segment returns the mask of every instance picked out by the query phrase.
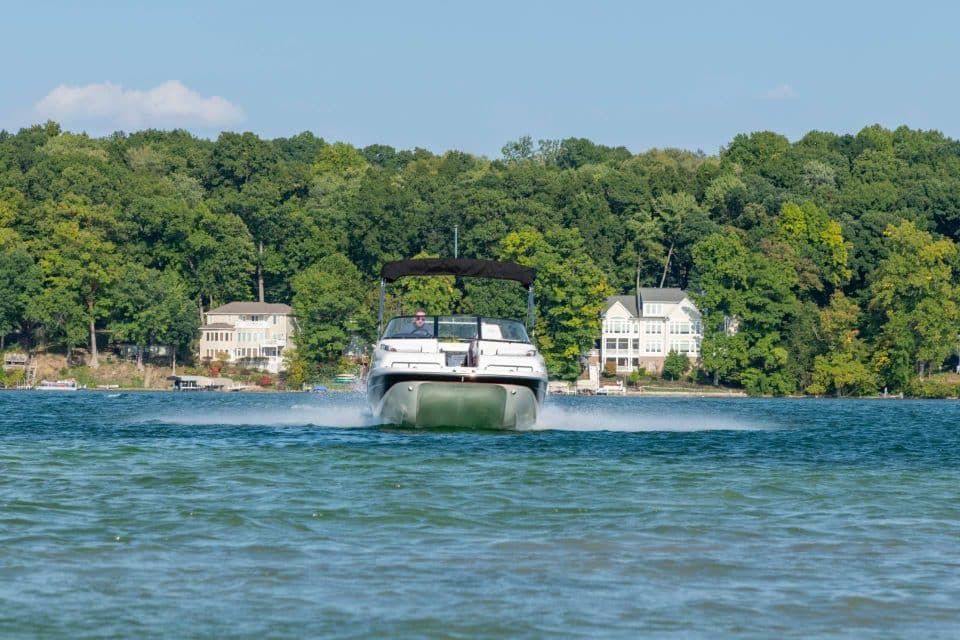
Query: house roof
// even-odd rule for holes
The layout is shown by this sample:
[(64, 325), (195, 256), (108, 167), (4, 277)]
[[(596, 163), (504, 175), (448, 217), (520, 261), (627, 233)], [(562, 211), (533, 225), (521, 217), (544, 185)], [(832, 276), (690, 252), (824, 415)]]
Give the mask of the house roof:
[(290, 306), (286, 304), (276, 303), (267, 303), (238, 301), (229, 303), (208, 311), (207, 314), (273, 314), (290, 315), (292, 310)]
[(678, 303), (682, 301), (686, 296), (686, 292), (678, 288), (652, 288), (640, 287), (640, 297), (643, 302), (655, 302)]
[(611, 296), (606, 299), (606, 303), (603, 311), (604, 315), (614, 304), (619, 303), (626, 308), (629, 313), (633, 316), (637, 316), (636, 296), (631, 295), (619, 295), (615, 296)]
[[(686, 296), (686, 292), (678, 288), (663, 288), (641, 287), (639, 291), (642, 303), (680, 303)], [(614, 304), (619, 303), (634, 317), (638, 317), (637, 300), (636, 296), (632, 295), (618, 295), (608, 297), (603, 311), (604, 315)]]

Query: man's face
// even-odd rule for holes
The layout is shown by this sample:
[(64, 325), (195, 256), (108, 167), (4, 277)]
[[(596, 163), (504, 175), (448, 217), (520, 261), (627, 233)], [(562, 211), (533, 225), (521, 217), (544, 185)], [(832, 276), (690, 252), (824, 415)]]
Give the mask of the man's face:
[(425, 321), (425, 317), (426, 317), (424, 313), (419, 313), (419, 312), (415, 314), (415, 320), (414, 320), (416, 328), (423, 328)]

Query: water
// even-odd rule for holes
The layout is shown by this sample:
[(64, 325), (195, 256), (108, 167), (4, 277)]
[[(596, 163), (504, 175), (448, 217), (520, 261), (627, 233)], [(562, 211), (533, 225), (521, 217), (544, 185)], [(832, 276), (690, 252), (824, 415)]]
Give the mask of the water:
[(691, 638), (955, 638), (960, 627), (960, 402), (700, 399), (552, 398), (542, 426), (528, 433), (416, 432), (375, 427), (361, 412), (362, 397), (349, 395), (0, 392), (0, 637), (7, 638), (437, 638), (632, 638), (638, 635)]

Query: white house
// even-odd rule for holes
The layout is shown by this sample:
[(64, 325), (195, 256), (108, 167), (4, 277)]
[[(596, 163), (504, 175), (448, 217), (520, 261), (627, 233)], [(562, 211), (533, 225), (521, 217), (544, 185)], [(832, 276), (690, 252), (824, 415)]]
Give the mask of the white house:
[(203, 361), (222, 360), (228, 363), (257, 369), (276, 374), (284, 369), (283, 355), (294, 348), (295, 321), (290, 305), (253, 302), (232, 302), (206, 312), (206, 324), (200, 328), (199, 355)]
[(602, 314), (602, 332), (600, 344), (600, 366), (606, 368), (612, 363), (618, 374), (627, 374), (637, 369), (643, 369), (651, 373), (661, 373), (665, 356), (671, 351), (684, 354), (694, 361), (698, 358), (702, 335), (701, 315), (686, 293), (678, 288), (644, 288), (640, 287), (635, 295), (621, 295), (608, 298)]

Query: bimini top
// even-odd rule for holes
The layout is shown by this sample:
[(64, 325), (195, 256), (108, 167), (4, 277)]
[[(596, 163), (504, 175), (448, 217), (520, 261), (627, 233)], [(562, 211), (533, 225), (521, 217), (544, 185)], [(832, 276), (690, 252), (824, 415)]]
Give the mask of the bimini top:
[(535, 281), (536, 269), (509, 262), (474, 259), (459, 259), (427, 258), (389, 262), (383, 265), (381, 276), (385, 281), (391, 283), (404, 276), (426, 276), (447, 275), (514, 280), (528, 286)]

